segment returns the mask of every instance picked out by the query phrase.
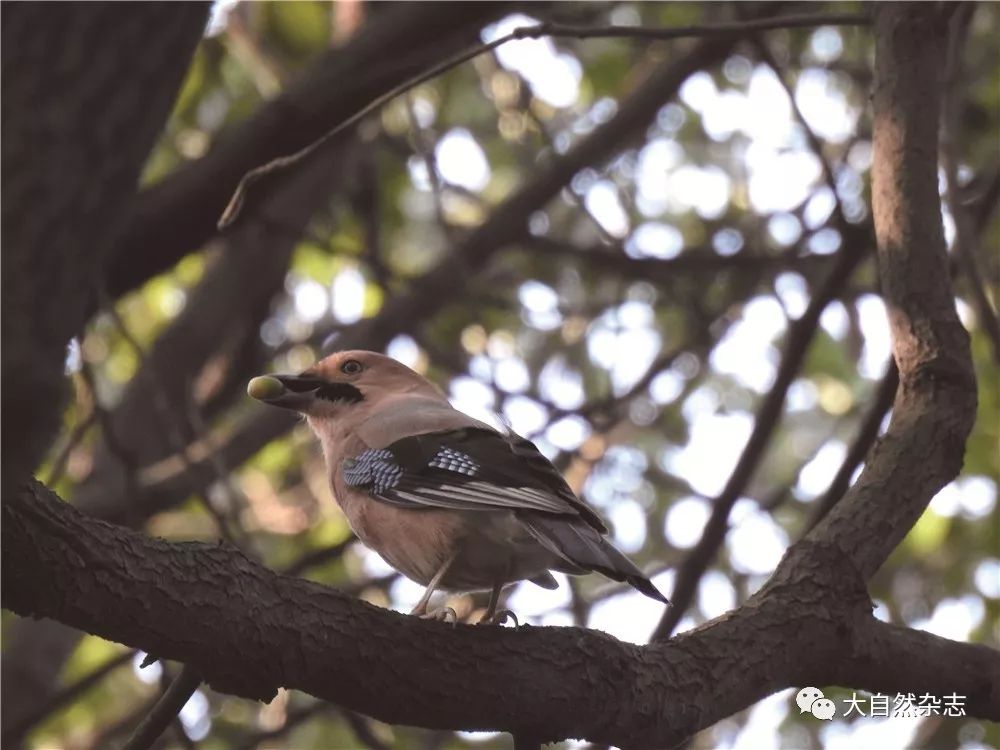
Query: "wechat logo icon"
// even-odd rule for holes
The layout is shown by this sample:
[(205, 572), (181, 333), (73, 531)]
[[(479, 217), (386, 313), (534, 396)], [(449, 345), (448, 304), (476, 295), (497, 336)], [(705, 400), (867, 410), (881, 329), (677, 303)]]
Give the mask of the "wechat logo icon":
[(809, 712), (816, 718), (822, 720), (832, 720), (835, 713), (835, 703), (831, 700), (826, 698), (820, 689), (813, 687), (805, 687), (798, 691), (796, 695), (796, 703), (801, 713)]

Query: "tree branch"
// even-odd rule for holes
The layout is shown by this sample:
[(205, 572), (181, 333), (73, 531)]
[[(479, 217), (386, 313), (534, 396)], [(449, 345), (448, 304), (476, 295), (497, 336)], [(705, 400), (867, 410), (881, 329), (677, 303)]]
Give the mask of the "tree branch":
[(944, 243), (937, 180), (938, 127), (940, 108), (941, 33), (932, 5), (882, 4), (876, 11), (876, 62), (874, 103), (873, 210), (882, 283), (900, 381), (890, 426), (855, 485), (807, 537), (834, 539), (865, 579), (870, 577), (909, 531), (935, 493), (955, 476), (961, 467), (965, 441), (975, 419), (977, 395), (968, 338), (956, 313)]
[(663, 40), (693, 37), (708, 38), (735, 38), (744, 36), (754, 31), (832, 24), (868, 25), (870, 21), (866, 14), (832, 14), (828, 15), (809, 15), (751, 19), (730, 23), (664, 28), (620, 26), (585, 27), (548, 23), (516, 28), (507, 34), (486, 43), (476, 45), (455, 55), (389, 90), (311, 143), (294, 153), (279, 157), (246, 173), (242, 178), (218, 222), (220, 229), (225, 229), (236, 221), (252, 187), (298, 165), (347, 129), (395, 98), (482, 54), (489, 52), (511, 41), (542, 38), (546, 36), (579, 38), (638, 38), (650, 40)]
[[(308, 145), (332, 126), (345, 120), (386, 91), (476, 38), (481, 26), (499, 14), (506, 4), (495, 2), (453, 4), (405, 3), (374, 16), (347, 45), (331, 50), (278, 97), (262, 106), (253, 117), (221, 136), (206, 156), (183, 167), (139, 194), (124, 237), (114, 248), (105, 267), (106, 287), (111, 297), (117, 297), (167, 269), (216, 234), (216, 222), (242, 175), (264, 162)], [(386, 55), (387, 50), (405, 50), (405, 54)]]
[(978, 238), (969, 209), (960, 201), (959, 166), (959, 136), (962, 122), (964, 89), (961, 77), (962, 57), (975, 8), (975, 4), (961, 4), (952, 18), (946, 53), (945, 84), (940, 151), (942, 165), (947, 183), (946, 204), (954, 223), (953, 251), (966, 278), (981, 329), (992, 342), (994, 362), (1000, 363), (1000, 322), (987, 294), (976, 258), (975, 248), (978, 243)]
[(965, 695), (964, 690), (945, 688), (936, 674), (946, 674), (948, 682), (980, 686), (973, 691), (977, 705), (976, 712), (988, 705), (987, 713), (995, 715), (1000, 709), (1000, 681), (997, 670), (1000, 665), (1000, 652), (981, 644), (959, 643), (925, 632), (865, 617), (857, 626), (853, 641), (856, 652), (839, 666), (837, 682), (873, 692), (893, 694), (901, 693), (930, 694), (943, 697), (947, 693)]
[[(226, 346), (259, 339), (259, 325), (269, 312), (272, 298), (281, 289), (292, 254), (310, 219), (341, 185), (344, 170), (337, 168), (351, 157), (341, 149), (328, 152), (294, 174), (261, 205), (267, 216), (282, 218), (290, 231), (277, 235), (255, 220), (226, 237), (224, 251), (211, 258), (204, 276), (188, 296), (185, 307), (156, 340), (109, 418), (116, 438), (128, 446), (139, 467), (147, 467), (174, 455), (188, 473), (212, 472), (211, 449), (203, 462), (194, 442), (188, 447), (171, 438), (170, 429), (182, 431), (184, 439), (198, 439), (200, 430), (187, 419), (191, 386), (209, 361), (223, 353)], [(136, 524), (148, 517), (140, 508), (145, 485), (128, 492), (126, 469), (103, 445), (95, 452), (94, 469), (72, 497), (80, 508), (108, 517), (103, 509), (111, 498), (118, 498), (122, 510), (128, 508)], [(252, 358), (246, 362), (234, 361), (229, 369), (251, 366)], [(243, 381), (255, 373), (251, 370), (237, 373)], [(167, 423), (170, 412), (178, 416), (173, 425)], [(224, 466), (233, 466), (226, 456), (220, 455)], [(243, 392), (242, 388), (230, 392), (232, 397)]]
[(653, 638), (667, 638), (679, 622), (697, 592), (698, 583), (725, 539), (730, 513), (755, 472), (779, 423), (787, 393), (805, 358), (824, 309), (835, 298), (865, 255), (868, 248), (868, 231), (846, 225), (842, 229), (851, 231), (835, 265), (801, 317), (790, 328), (784, 345), (782, 358), (774, 383), (758, 407), (755, 417), (753, 430), (725, 486), (713, 503), (712, 512), (699, 539), (678, 570), (672, 600), (675, 605), (666, 611), (655, 629)]
[[(576, 736), (628, 747), (667, 746), (779, 689), (799, 684), (830, 684), (848, 669), (861, 674), (869, 660), (856, 635), (871, 616), (863, 586), (837, 548), (821, 542), (805, 542), (790, 549), (771, 582), (741, 608), (675, 638), (640, 648), (595, 631), (554, 627), (509, 629), (444, 625), (385, 611), (308, 581), (280, 576), (225, 545), (164, 542), (84, 516), (34, 481), (2, 507), (3, 605), (22, 615), (56, 617), (71, 625), (196, 668), (215, 689), (248, 698), (269, 699), (279, 686), (301, 690), (384, 721), (433, 728), (494, 729), (548, 741)], [(931, 644), (909, 635), (894, 651), (905, 651), (912, 642), (935, 652), (912, 658), (912, 670), (935, 691), (967, 695), (969, 715), (999, 718), (1000, 704), (990, 699), (1000, 682), (1000, 653), (938, 639)], [(982, 669), (965, 669), (972, 648)], [(141, 606), (121, 607), (122, 601), (141, 602)]]
[[(386, 721), (438, 728), (497, 729), (544, 741), (573, 736), (630, 747), (668, 746), (786, 686), (837, 683), (868, 689), (964, 694), (969, 715), (1000, 721), (1000, 654), (990, 648), (957, 643), (873, 620), (864, 584), (919, 516), (934, 492), (955, 475), (975, 412), (975, 386), (966, 336), (954, 311), (941, 232), (935, 170), (938, 56), (934, 8), (885, 5), (878, 8), (875, 119), (874, 213), (883, 283), (901, 381), (892, 423), (855, 486), (807, 536), (788, 550), (771, 580), (742, 607), (680, 636), (638, 647), (595, 632), (571, 628), (456, 628), (390, 613), (309, 582), (280, 576), (224, 545), (164, 542), (85, 516), (34, 481), (4, 497), (0, 541), (3, 605), (22, 615), (48, 617), (193, 667), (217, 689), (246, 697), (267, 698), (280, 686), (299, 689)], [(518, 222), (496, 233), (486, 251), (463, 243), (461, 256), (475, 270), (523, 231), (524, 211), (552, 197), (571, 160), (562, 160), (499, 209), (494, 219)], [(388, 304), (382, 324), (398, 331), (411, 324), (400, 315), (440, 310), (444, 279), (431, 280)], [(612, 145), (583, 141), (571, 153), (575, 158), (600, 159)], [(636, 103), (612, 130), (620, 142), (640, 120)], [(704, 59), (669, 67), (675, 74)], [(654, 75), (660, 85), (684, 80)]]
[[(616, 116), (579, 141), (571, 150), (538, 171), (532, 180), (498, 206), (486, 221), (455, 245), (435, 267), (414, 282), (411, 288), (390, 298), (376, 317), (364, 320), (339, 334), (337, 347), (361, 346), (375, 350), (385, 345), (393, 336), (409, 330), (455, 300), (456, 276), (468, 276), (481, 271), (498, 252), (525, 237), (529, 216), (556, 196), (580, 169), (608, 158), (653, 119), (661, 106), (672, 98), (688, 76), (725, 58), (737, 40), (727, 37), (702, 41), (687, 53), (658, 68), (622, 102)], [(106, 520), (122, 523), (157, 512), (182, 500), (214, 476), (209, 460), (198, 460), (196, 447), (188, 451), (194, 467), (186, 471), (182, 461), (169, 457), (141, 471), (139, 493), (127, 498), (118, 487), (107, 494), (87, 492), (87, 511)], [(295, 424), (293, 416), (270, 409), (259, 409), (257, 414), (230, 432), (229, 438), (213, 440), (226, 464), (234, 467)]]
[(857, 435), (838, 470), (826, 491), (816, 503), (806, 529), (814, 527), (843, 496), (849, 485), (851, 478), (858, 467), (865, 459), (877, 438), (881, 425), (893, 402), (898, 386), (898, 373), (895, 363), (891, 361), (886, 373), (881, 380), (872, 403), (863, 418)]
[(813, 28), (826, 25), (867, 26), (871, 23), (870, 17), (863, 13), (841, 13), (837, 14), (804, 14), (742, 20), (734, 22), (660, 28), (633, 26), (584, 26), (554, 23), (545, 23), (516, 29), (509, 35), (514, 39), (535, 39), (547, 36), (562, 38), (588, 39), (597, 38), (615, 38), (657, 40), (666, 40), (693, 37), (704, 38), (737, 34), (743, 36), (756, 32), (790, 28)]
[(538, 251), (544, 256), (561, 257), (578, 261), (584, 269), (618, 274), (625, 278), (636, 278), (662, 285), (675, 283), (679, 279), (687, 280), (687, 274), (751, 273), (769, 270), (795, 270), (806, 273), (832, 265), (834, 260), (831, 256), (792, 253), (768, 254), (746, 251), (729, 256), (721, 256), (709, 247), (689, 247), (673, 258), (638, 258), (627, 255), (623, 248), (606, 246), (586, 247), (551, 237), (533, 235), (524, 244), (523, 250), (527, 252)]
[(27, 732), (66, 705), (72, 702), (104, 679), (109, 674), (133, 659), (136, 652), (132, 650), (127, 650), (109, 659), (83, 676), (35, 706), (31, 713), (18, 718), (15, 723), (7, 722), (3, 729), (2, 741), (11, 745), (19, 743)]
[(123, 747), (123, 750), (147, 750), (176, 718), (181, 710), (201, 683), (201, 677), (196, 670), (186, 665), (163, 693), (149, 714), (145, 716)]
[(144, 161), (166, 117), (207, 17), (208, 3), (186, 3), (182, 5), (90, 3), (64, 7), (59, 14), (35, 3), (7, 5), (2, 8), (2, 59), (4, 102), (2, 113), (2, 278), (4, 355), (2, 365), (3, 417), (3, 494), (14, 488), (37, 466), (57, 430), (65, 388), (64, 367), (66, 345), (84, 323), (98, 286), (99, 270), (109, 246), (118, 238)]

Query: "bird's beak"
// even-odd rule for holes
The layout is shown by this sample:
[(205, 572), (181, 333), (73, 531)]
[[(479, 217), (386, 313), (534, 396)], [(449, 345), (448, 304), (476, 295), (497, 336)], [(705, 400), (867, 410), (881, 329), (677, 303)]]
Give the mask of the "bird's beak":
[(306, 375), (266, 375), (255, 377), (249, 381), (247, 388), (248, 395), (267, 404), (300, 411), (304, 410), (314, 399), (316, 394), (326, 383), (322, 379)]

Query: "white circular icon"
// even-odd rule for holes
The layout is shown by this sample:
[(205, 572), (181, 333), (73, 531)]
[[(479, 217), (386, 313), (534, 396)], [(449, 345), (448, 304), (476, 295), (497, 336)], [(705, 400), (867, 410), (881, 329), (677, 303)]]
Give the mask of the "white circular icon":
[(799, 708), (801, 713), (809, 712), (812, 704), (815, 700), (825, 697), (822, 691), (814, 687), (804, 687), (796, 694), (796, 703)]
[(809, 712), (815, 717), (821, 720), (832, 720), (836, 710), (835, 702), (826, 698), (821, 690), (815, 687), (804, 687), (798, 691), (795, 699), (801, 713)]
[(832, 720), (836, 710), (834, 701), (824, 697), (816, 699), (811, 705), (810, 710), (813, 716), (821, 720)]

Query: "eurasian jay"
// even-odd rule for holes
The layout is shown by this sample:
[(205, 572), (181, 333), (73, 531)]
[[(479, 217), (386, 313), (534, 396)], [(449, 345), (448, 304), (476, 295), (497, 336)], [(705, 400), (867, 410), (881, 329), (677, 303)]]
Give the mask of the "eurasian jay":
[(250, 380), (247, 394), (261, 402), (301, 412), (321, 442), (334, 494), (357, 537), (399, 571), (427, 588), (412, 613), (422, 617), (441, 617), (451, 610), (428, 615), (428, 603), (435, 589), (463, 591), (489, 590), (491, 594), (483, 622), (501, 622), (507, 613), (495, 613), (499, 596), (504, 586), (524, 579), (550, 590), (558, 585), (550, 570), (573, 574), (595, 571), (617, 581), (624, 581), (651, 598), (669, 603), (648, 578), (603, 536), (608, 531), (598, 515), (574, 494), (558, 471), (531, 442), (510, 432), (504, 433), (453, 408), (442, 393), (428, 380), (396, 360), (371, 351), (344, 351), (329, 356), (299, 375), (265, 375)]

